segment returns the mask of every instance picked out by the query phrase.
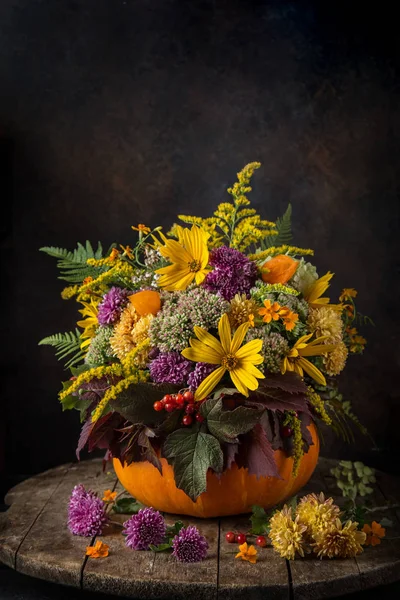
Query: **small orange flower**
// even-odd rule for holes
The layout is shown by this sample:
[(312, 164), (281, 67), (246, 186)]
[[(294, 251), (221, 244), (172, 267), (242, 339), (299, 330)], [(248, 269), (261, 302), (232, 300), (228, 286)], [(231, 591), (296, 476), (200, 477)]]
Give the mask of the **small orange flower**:
[(385, 537), (386, 531), (380, 524), (375, 521), (373, 521), (371, 525), (365, 524), (362, 530), (366, 535), (365, 546), (370, 545), (375, 546), (381, 543), (381, 539)]
[(248, 320), (250, 324), (251, 327), (255, 327), (254, 316), (254, 314), (249, 314), (248, 316)]
[(353, 288), (344, 288), (342, 291), (341, 295), (339, 297), (339, 301), (342, 302), (346, 300), (348, 301), (352, 298), (354, 298), (356, 297), (358, 292)]
[(92, 558), (100, 558), (107, 557), (109, 553), (109, 546), (98, 540), (94, 546), (88, 546), (86, 549), (86, 555)]
[(85, 285), (93, 281), (93, 277), (89, 276), (87, 277), (83, 280), (82, 285)]
[(123, 255), (128, 257), (131, 261), (132, 260), (134, 259), (134, 255), (131, 247), (128, 244), (125, 248), (124, 246), (120, 244), (120, 246), (123, 251)]
[(282, 308), (280, 312), (280, 315), (287, 331), (289, 331), (293, 330), (298, 320), (298, 314), (291, 311), (287, 308)]
[(109, 259), (111, 261), (115, 261), (119, 254), (119, 250), (115, 248), (113, 248), (110, 254)]
[(141, 234), (151, 233), (150, 232), (151, 230), (152, 229), (141, 223), (136, 226), (131, 226), (132, 230), (137, 231)]
[(273, 320), (277, 321), (280, 317), (280, 313), (281, 307), (278, 302), (271, 303), (271, 300), (267, 299), (269, 300), (264, 300), (264, 308), (259, 309), (258, 313), (263, 317), (263, 322), (269, 323)]
[(113, 492), (109, 489), (108, 489), (104, 491), (104, 494), (102, 500), (109, 503), (114, 501), (117, 495), (117, 492)]
[(239, 553), (234, 557), (237, 558), (242, 558), (242, 560), (247, 561), (253, 564), (255, 564), (257, 560), (257, 551), (254, 546), (255, 545), (248, 546), (247, 542), (245, 542), (245, 543), (239, 546)]

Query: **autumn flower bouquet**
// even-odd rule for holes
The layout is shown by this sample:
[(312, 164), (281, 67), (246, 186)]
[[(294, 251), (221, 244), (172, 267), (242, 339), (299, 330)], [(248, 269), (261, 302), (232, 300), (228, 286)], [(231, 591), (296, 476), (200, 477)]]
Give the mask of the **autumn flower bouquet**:
[[(311, 260), (313, 250), (291, 246), (291, 206), (276, 223), (262, 219), (249, 203), (250, 180), (260, 163), (250, 163), (238, 175), (238, 180), (228, 191), (232, 201), (220, 204), (210, 218), (179, 215), (179, 220), (188, 226), (174, 224), (168, 233), (141, 224), (131, 227), (136, 237), (131, 246), (115, 244), (104, 253), (100, 242), (95, 250), (89, 242), (71, 251), (53, 246), (40, 249), (57, 259), (61, 278), (69, 283), (61, 293), (63, 299), (76, 298), (81, 316), (74, 331), (47, 337), (39, 343), (53, 346), (70, 372), (59, 395), (63, 409), (79, 410), (82, 427), (77, 449), (78, 457), (84, 447), (106, 449), (106, 459), (113, 458), (119, 478), (130, 490), (122, 469), (134, 468), (135, 495), (143, 502), (171, 512), (187, 512), (183, 496), (194, 506), (197, 498), (222, 484), (226, 473), (237, 473), (228, 494), (234, 491), (240, 472), (245, 471), (255, 486), (262, 480), (269, 490), (262, 505), (275, 504), (295, 489), (282, 484), (298, 476), (297, 487), (304, 484), (314, 468), (318, 452), (311, 469), (301, 465), (312, 447), (318, 445), (317, 424), (322, 421), (347, 437), (351, 431), (348, 422), (359, 422), (337, 388), (336, 377), (344, 368), (349, 354), (362, 353), (366, 342), (356, 329), (365, 319), (355, 309), (356, 290), (346, 288), (335, 303), (325, 295), (333, 275), (330, 271), (320, 276)], [(234, 501), (220, 495), (219, 508), (206, 514), (230, 514), (222, 507)], [(176, 504), (171, 503), (171, 489), (164, 493), (163, 485), (174, 485)], [(272, 497), (269, 491), (274, 480), (280, 491)], [(235, 506), (230, 512), (245, 512), (247, 507)]]

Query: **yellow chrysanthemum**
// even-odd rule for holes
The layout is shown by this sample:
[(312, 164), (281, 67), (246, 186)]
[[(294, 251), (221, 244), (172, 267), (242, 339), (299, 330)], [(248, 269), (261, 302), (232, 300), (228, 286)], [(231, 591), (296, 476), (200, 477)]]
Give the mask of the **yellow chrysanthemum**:
[(202, 328), (194, 326), (194, 333), (198, 339), (190, 338), (190, 347), (183, 350), (182, 355), (189, 360), (197, 362), (204, 362), (215, 365), (220, 365), (200, 384), (195, 393), (195, 400), (201, 400), (208, 396), (225, 374), (228, 371), (234, 385), (241, 394), (248, 396), (248, 389), (255, 390), (258, 386), (258, 380), (265, 377), (255, 365), (263, 363), (263, 358), (259, 353), (262, 347), (262, 340), (253, 340), (240, 347), (249, 328), (249, 323), (245, 323), (239, 326), (232, 339), (229, 317), (225, 313), (220, 319), (218, 325), (219, 340)]
[(333, 376), (337, 375), (344, 369), (346, 362), (348, 354), (348, 350), (346, 346), (342, 341), (334, 346), (334, 350), (324, 357), (323, 361), (324, 365), (324, 369), (328, 375)]
[(329, 304), (331, 298), (325, 297), (321, 297), (322, 295), (327, 289), (334, 274), (329, 272), (323, 276), (316, 280), (311, 286), (307, 292), (305, 298), (310, 306), (310, 307), (317, 308), (321, 306), (328, 305), (338, 311), (342, 311), (342, 305), (333, 305)]
[(333, 503), (333, 498), (325, 499), (323, 492), (318, 495), (314, 494), (310, 494), (302, 498), (297, 506), (296, 513), (298, 516), (301, 523), (307, 526), (307, 537), (314, 536), (321, 530), (334, 523), (340, 514), (340, 510), (338, 506)]
[(247, 299), (246, 294), (236, 294), (230, 303), (230, 309), (228, 315), (231, 326), (235, 328), (239, 327), (242, 324), (248, 322), (254, 327), (254, 315), (257, 311), (257, 305), (253, 299)]
[(77, 325), (84, 330), (81, 335), (81, 339), (84, 340), (81, 344), (81, 349), (86, 349), (90, 345), (91, 339), (95, 336), (97, 328), (99, 326), (97, 314), (98, 314), (98, 304), (99, 300), (92, 299), (90, 303), (82, 301), (80, 302), (85, 308), (78, 310), (82, 315), (85, 318), (77, 322)]
[(169, 291), (178, 290), (185, 290), (194, 280), (198, 286), (203, 282), (208, 271), (207, 268), (209, 256), (207, 242), (209, 234), (195, 225), (190, 229), (177, 225), (175, 230), (178, 237), (178, 241), (162, 236), (165, 243), (165, 245), (158, 248), (161, 255), (173, 264), (161, 268), (155, 271), (160, 277), (157, 284)]
[(313, 549), (316, 554), (321, 558), (325, 557), (332, 558), (352, 558), (363, 552), (362, 544), (366, 542), (366, 533), (357, 530), (358, 522), (348, 521), (343, 525), (338, 517), (329, 527), (322, 529), (316, 534)]
[(128, 304), (122, 313), (119, 322), (114, 327), (114, 332), (110, 340), (110, 345), (115, 355), (121, 360), (136, 346), (136, 344), (132, 336), (132, 330), (140, 318), (132, 304)]
[(290, 560), (294, 560), (296, 552), (303, 558), (306, 546), (304, 537), (307, 527), (299, 521), (299, 517), (292, 518), (292, 510), (285, 505), (283, 509), (275, 513), (270, 520), (270, 530), (269, 535), (273, 548), (279, 553), (281, 557)]
[(305, 358), (309, 356), (317, 356), (332, 352), (336, 346), (321, 343), (327, 339), (325, 336), (319, 337), (309, 343), (306, 342), (314, 335), (312, 333), (299, 338), (285, 358), (282, 360), (281, 369), (282, 375), (288, 371), (294, 371), (302, 377), (304, 376), (304, 371), (319, 384), (325, 386), (326, 382), (325, 377), (318, 368)]
[(343, 325), (342, 319), (339, 313), (330, 306), (324, 305), (317, 308), (310, 308), (307, 321), (309, 331), (315, 333), (316, 337), (325, 336), (332, 339), (332, 343), (342, 341)]

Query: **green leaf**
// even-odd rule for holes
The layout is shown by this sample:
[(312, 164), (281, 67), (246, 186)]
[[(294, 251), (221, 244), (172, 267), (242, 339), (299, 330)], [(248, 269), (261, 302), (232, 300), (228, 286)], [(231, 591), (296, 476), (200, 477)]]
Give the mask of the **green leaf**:
[(93, 267), (86, 264), (89, 258), (101, 259), (103, 251), (100, 241), (95, 252), (90, 242), (87, 240), (85, 246), (78, 242), (77, 249), (70, 251), (62, 248), (50, 247), (42, 247), (39, 250), (58, 259), (57, 266), (60, 271), (60, 278), (70, 283), (80, 283), (88, 276), (95, 278), (101, 273), (105, 271), (109, 267)]
[(246, 433), (251, 430), (261, 417), (262, 411), (255, 409), (240, 406), (231, 411), (227, 410), (223, 410), (223, 404), (221, 399), (211, 399), (202, 403), (200, 410), (201, 415), (207, 420), (207, 426), (211, 434), (220, 440), (225, 442), (232, 443), (238, 441), (237, 436)]
[(193, 501), (202, 493), (206, 490), (207, 485), (206, 478), (209, 467), (216, 472), (222, 472), (223, 468), (223, 454), (218, 440), (213, 436), (192, 428), (193, 429), (179, 429), (168, 436), (163, 447), (163, 454), (174, 467), (175, 482), (178, 488), (183, 490)]
[(168, 550), (172, 547), (172, 541), (167, 542), (169, 543), (163, 543), (159, 545), (155, 546), (156, 545), (150, 545), (149, 547), (152, 551), (157, 552), (162, 552)]
[(386, 517), (382, 517), (384, 518), (380, 519), (379, 524), (383, 527), (393, 527), (393, 521)]
[(276, 226), (278, 233), (277, 235), (269, 236), (265, 238), (261, 245), (263, 249), (272, 247), (276, 247), (290, 244), (292, 239), (291, 222), (292, 208), (290, 202), (283, 216), (278, 218), (276, 222)]
[(182, 521), (177, 521), (171, 526), (167, 526), (166, 535), (170, 538), (172, 538), (179, 534), (180, 530), (184, 527), (184, 525)]
[(251, 524), (252, 524), (251, 529), (251, 533), (255, 535), (263, 535), (269, 533), (269, 517), (264, 509), (261, 506), (255, 505), (252, 508), (252, 514), (250, 518)]
[(116, 501), (111, 509), (117, 514), (137, 514), (140, 509), (144, 508), (144, 505), (139, 502), (132, 497), (124, 497), (126, 498), (121, 498)]
[(74, 355), (65, 363), (65, 367), (69, 368), (83, 360), (85, 353), (81, 349), (81, 332), (76, 328), (75, 331), (55, 334), (47, 337), (39, 341), (38, 345), (49, 345), (56, 348), (56, 355), (59, 360), (61, 360), (72, 354)]
[(169, 384), (163, 384), (159, 385), (150, 383), (138, 383), (136, 384), (131, 384), (126, 390), (122, 392), (114, 399), (109, 402), (112, 408), (123, 416), (128, 421), (135, 424), (141, 423), (149, 425), (160, 424), (165, 417), (164, 411), (156, 412), (153, 407), (154, 402), (161, 399), (164, 395), (176, 393), (180, 387)]

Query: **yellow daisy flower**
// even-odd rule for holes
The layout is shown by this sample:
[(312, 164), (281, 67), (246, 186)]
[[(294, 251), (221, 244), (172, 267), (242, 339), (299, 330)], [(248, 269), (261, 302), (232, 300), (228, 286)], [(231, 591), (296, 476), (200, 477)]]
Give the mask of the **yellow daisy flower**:
[(98, 312), (97, 306), (99, 301), (92, 299), (90, 303), (82, 301), (80, 302), (85, 308), (78, 310), (82, 315), (85, 318), (77, 322), (78, 326), (84, 329), (81, 335), (81, 339), (84, 340), (81, 345), (81, 349), (86, 349), (90, 345), (91, 339), (95, 336), (98, 325), (98, 320), (97, 316)]
[(305, 297), (306, 300), (311, 307), (316, 308), (320, 307), (322, 305), (329, 305), (330, 307), (340, 311), (343, 309), (342, 305), (333, 305), (329, 304), (331, 298), (325, 297), (321, 297), (322, 295), (327, 289), (334, 274), (329, 272), (323, 276), (316, 280), (309, 289)]
[(293, 371), (303, 377), (304, 371), (319, 384), (325, 386), (326, 382), (325, 378), (321, 371), (304, 357), (323, 355), (328, 353), (335, 349), (335, 345), (322, 344), (327, 338), (327, 336), (322, 336), (317, 338), (311, 342), (307, 343), (309, 339), (313, 336), (313, 332), (298, 339), (288, 354), (283, 360), (281, 366), (281, 373), (283, 374), (287, 371)]
[(220, 366), (216, 369), (200, 384), (195, 393), (195, 400), (201, 400), (208, 396), (225, 374), (228, 371), (234, 385), (241, 394), (248, 396), (248, 389), (255, 390), (258, 386), (258, 379), (264, 378), (263, 374), (254, 366), (263, 362), (263, 358), (259, 353), (262, 347), (262, 340), (253, 340), (240, 347), (251, 323), (245, 323), (239, 326), (232, 338), (229, 317), (225, 314), (219, 319), (218, 330), (220, 341), (204, 329), (197, 326), (194, 327), (194, 332), (198, 339), (190, 338), (190, 347), (183, 350), (182, 355), (189, 360), (197, 362), (204, 362)]
[(195, 280), (196, 284), (200, 285), (204, 280), (208, 271), (207, 267), (209, 258), (207, 243), (210, 234), (201, 229), (195, 225), (190, 229), (176, 225), (176, 232), (178, 236), (178, 241), (162, 236), (165, 243), (165, 245), (158, 248), (161, 255), (169, 260), (172, 264), (161, 268), (155, 271), (160, 277), (157, 284), (169, 291), (178, 290), (184, 290)]

